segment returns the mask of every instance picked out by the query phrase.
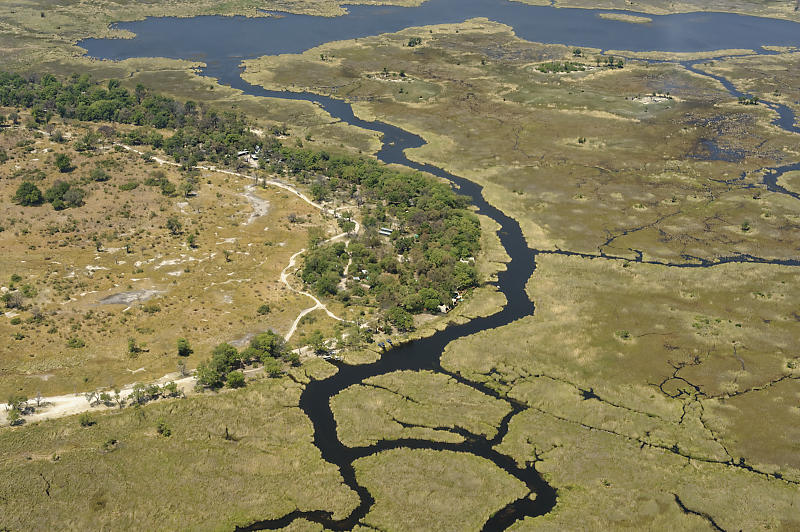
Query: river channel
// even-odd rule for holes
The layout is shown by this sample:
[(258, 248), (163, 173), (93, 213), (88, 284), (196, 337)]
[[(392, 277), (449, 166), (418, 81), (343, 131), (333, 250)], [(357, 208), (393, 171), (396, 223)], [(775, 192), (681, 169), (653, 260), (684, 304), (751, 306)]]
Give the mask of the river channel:
[[(345, 101), (311, 93), (272, 91), (246, 83), (241, 77), (241, 60), (260, 56), (301, 52), (323, 43), (392, 32), (413, 26), (459, 22), (479, 16), (510, 25), (520, 38), (533, 41), (620, 50), (691, 52), (739, 48), (758, 50), (767, 45), (800, 46), (800, 24), (786, 21), (721, 13), (695, 13), (660, 16), (648, 15), (651, 24), (631, 24), (597, 17), (597, 11), (534, 6), (503, 0), (433, 0), (417, 7), (375, 6), (348, 6), (348, 15), (332, 18), (286, 14), (264, 18), (227, 17), (157, 18), (117, 25), (136, 34), (134, 39), (89, 39), (79, 43), (93, 57), (118, 60), (134, 57), (164, 57), (197, 60), (207, 64), (202, 73), (253, 96), (313, 101), (336, 119), (381, 134), (383, 144), (376, 157), (385, 163), (397, 163), (450, 180), (470, 200), (479, 212), (500, 224), (498, 235), (510, 259), (506, 270), (499, 273), (497, 285), (508, 301), (504, 308), (495, 314), (448, 327), (431, 336), (388, 351), (375, 363), (355, 366), (337, 363), (338, 373), (328, 379), (310, 382), (303, 391), (299, 404), (314, 426), (314, 442), (325, 460), (338, 466), (345, 483), (358, 494), (361, 503), (344, 519), (336, 520), (326, 511), (295, 511), (283, 517), (256, 522), (242, 530), (278, 529), (302, 518), (339, 530), (350, 529), (362, 521), (375, 502), (368, 490), (359, 484), (352, 463), (360, 458), (393, 448), (433, 449), (469, 453), (486, 459), (526, 484), (531, 493), (495, 513), (484, 525), (483, 530), (504, 530), (523, 517), (544, 515), (556, 504), (557, 492), (541, 478), (532, 462), (521, 468), (514, 460), (493, 450), (506, 434), (510, 420), (525, 408), (479, 383), (472, 382), (441, 367), (440, 359), (446, 345), (459, 338), (505, 325), (534, 313), (534, 305), (524, 288), (536, 268), (536, 256), (541, 253), (573, 254), (567, 251), (539, 251), (528, 248), (518, 222), (484, 200), (481, 186), (434, 166), (409, 160), (404, 151), (424, 145), (422, 137), (383, 122), (360, 120)], [(446, 374), (463, 384), (509, 403), (511, 410), (492, 439), (456, 428), (451, 430), (465, 438), (462, 443), (444, 443), (418, 439), (384, 440), (367, 447), (347, 447), (340, 442), (329, 400), (340, 392), (368, 378), (400, 370), (429, 370)], [(709, 267), (724, 262), (774, 262), (740, 255), (712, 262), (686, 257), (687, 263), (663, 264), (678, 267)], [(775, 123), (787, 131), (798, 132), (793, 111), (783, 105), (765, 103), (779, 115)], [(794, 164), (778, 168), (763, 181), (770, 190), (799, 197), (776, 184), (781, 172), (800, 167)], [(718, 78), (734, 96), (740, 95), (726, 79)], [(685, 67), (707, 76), (696, 64), (686, 63)], [(796, 259), (774, 263), (800, 267)]]

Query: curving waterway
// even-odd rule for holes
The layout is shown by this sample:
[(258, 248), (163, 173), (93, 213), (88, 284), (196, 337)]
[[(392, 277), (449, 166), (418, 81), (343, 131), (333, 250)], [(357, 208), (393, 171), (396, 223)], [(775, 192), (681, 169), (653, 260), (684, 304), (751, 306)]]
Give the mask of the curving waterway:
[[(565, 251), (539, 251), (528, 248), (518, 223), (483, 199), (481, 186), (434, 166), (409, 160), (404, 151), (424, 145), (422, 137), (383, 122), (358, 119), (347, 102), (311, 93), (272, 91), (244, 82), (239, 65), (243, 59), (283, 53), (297, 53), (326, 42), (391, 32), (412, 26), (457, 22), (480, 16), (511, 25), (518, 36), (531, 41), (634, 51), (650, 50), (688, 52), (740, 48), (759, 49), (764, 45), (800, 46), (800, 24), (785, 21), (719, 13), (652, 16), (653, 23), (642, 25), (597, 18), (597, 11), (534, 6), (502, 0), (433, 0), (417, 7), (375, 6), (350, 6), (348, 15), (332, 18), (283, 14), (278, 17), (256, 19), (232, 17), (157, 18), (118, 25), (138, 35), (130, 40), (91, 39), (80, 42), (92, 57), (117, 60), (134, 57), (165, 57), (199, 60), (207, 64), (202, 73), (250, 95), (315, 102), (336, 119), (382, 134), (382, 147), (375, 156), (385, 163), (396, 163), (445, 178), (471, 199), (478, 212), (499, 223), (499, 238), (510, 258), (506, 270), (499, 273), (497, 285), (508, 301), (504, 308), (495, 314), (451, 326), (428, 337), (389, 351), (374, 363), (356, 366), (337, 363), (338, 372), (330, 378), (308, 383), (300, 397), (300, 406), (313, 424), (314, 442), (325, 460), (338, 466), (345, 484), (357, 493), (360, 503), (346, 518), (337, 520), (327, 511), (296, 511), (282, 517), (256, 522), (240, 530), (278, 529), (301, 517), (335, 530), (351, 529), (363, 520), (375, 502), (368, 490), (359, 484), (352, 462), (360, 458), (394, 448), (447, 450), (472, 454), (490, 461), (525, 484), (531, 493), (495, 513), (484, 525), (483, 530), (503, 530), (523, 517), (543, 515), (556, 505), (556, 490), (542, 479), (532, 462), (520, 468), (513, 459), (493, 449), (506, 436), (511, 418), (526, 408), (480, 383), (473, 382), (444, 369), (439, 361), (446, 345), (456, 339), (501, 326), (533, 314), (534, 306), (524, 288), (535, 270), (537, 254), (548, 253), (630, 260), (605, 254), (587, 255)], [(368, 378), (401, 370), (429, 370), (445, 374), (467, 386), (508, 403), (511, 407), (492, 439), (457, 428), (447, 429), (464, 437), (462, 443), (446, 443), (417, 439), (383, 440), (371, 446), (348, 447), (340, 442), (329, 400), (340, 392)], [(713, 261), (687, 257), (685, 263), (654, 263), (672, 267), (708, 267), (727, 262), (753, 262), (800, 266), (799, 260), (774, 260), (738, 255)], [(792, 109), (775, 103), (764, 103), (779, 114), (774, 124), (789, 132), (799, 132)], [(775, 168), (763, 180), (768, 189), (800, 199), (798, 195), (779, 186), (776, 181), (783, 172), (800, 168), (800, 162)], [(741, 95), (726, 79), (713, 76), (735, 96)], [(708, 77), (695, 63), (683, 63), (690, 70)]]

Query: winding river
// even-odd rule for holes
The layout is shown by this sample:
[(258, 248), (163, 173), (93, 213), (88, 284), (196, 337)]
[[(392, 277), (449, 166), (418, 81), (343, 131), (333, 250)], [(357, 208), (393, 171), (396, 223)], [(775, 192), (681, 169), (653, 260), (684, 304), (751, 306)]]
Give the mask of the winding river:
[[(162, 18), (118, 25), (138, 35), (129, 40), (91, 39), (79, 43), (94, 57), (117, 60), (133, 57), (166, 57), (199, 60), (207, 64), (202, 73), (250, 95), (312, 101), (338, 120), (382, 134), (383, 144), (376, 157), (387, 163), (397, 163), (447, 179), (471, 200), (479, 212), (500, 224), (499, 238), (510, 258), (506, 271), (499, 272), (497, 285), (508, 301), (503, 309), (492, 315), (449, 327), (431, 336), (391, 350), (374, 363), (356, 366), (337, 363), (338, 372), (330, 378), (310, 382), (301, 394), (300, 407), (313, 423), (314, 441), (325, 460), (338, 466), (345, 483), (359, 495), (360, 503), (346, 518), (337, 520), (327, 511), (296, 511), (279, 518), (260, 521), (241, 530), (279, 529), (302, 517), (331, 529), (350, 529), (363, 520), (375, 502), (368, 490), (359, 484), (352, 464), (356, 459), (394, 448), (449, 450), (483, 457), (527, 485), (532, 496), (526, 496), (497, 511), (484, 525), (483, 530), (502, 530), (526, 516), (544, 515), (556, 505), (556, 490), (542, 479), (532, 462), (520, 468), (515, 461), (493, 449), (506, 435), (511, 418), (526, 408), (487, 387), (444, 369), (439, 362), (446, 345), (459, 338), (508, 324), (533, 313), (535, 309), (524, 288), (536, 268), (537, 254), (548, 253), (585, 256), (567, 251), (540, 251), (529, 249), (517, 222), (484, 200), (481, 186), (437, 167), (408, 160), (404, 151), (425, 144), (420, 136), (380, 121), (367, 121), (357, 118), (347, 102), (316, 94), (267, 90), (247, 83), (239, 76), (242, 59), (285, 53), (298, 53), (325, 42), (391, 32), (412, 26), (464, 21), (479, 16), (510, 25), (518, 36), (532, 41), (631, 51), (653, 50), (687, 52), (740, 48), (759, 50), (764, 45), (800, 45), (800, 25), (785, 21), (720, 13), (688, 14), (661, 16), (648, 15), (654, 22), (644, 25), (597, 18), (596, 11), (535, 6), (501, 0), (432, 0), (418, 7), (374, 6), (350, 6), (348, 15), (331, 18), (287, 14), (268, 18), (220, 17)], [(445, 374), (467, 386), (509, 403), (510, 409), (492, 439), (457, 428), (449, 430), (464, 437), (461, 443), (446, 443), (417, 439), (384, 440), (366, 447), (348, 447), (340, 442), (329, 400), (340, 392), (369, 378), (400, 370), (429, 370)], [(800, 266), (797, 260), (778, 261), (738, 255), (714, 261), (685, 257), (685, 263), (655, 263), (676, 267), (707, 267), (726, 262), (756, 262)], [(773, 103), (764, 103), (779, 114), (775, 124), (787, 131), (799, 132), (792, 109)], [(777, 184), (778, 176), (789, 170), (800, 169), (800, 163), (778, 167), (763, 180), (769, 190), (800, 198)], [(740, 95), (729, 81), (716, 77), (735, 97)], [(708, 77), (695, 63), (683, 63), (690, 70)], [(624, 259), (600, 253), (603, 258)]]

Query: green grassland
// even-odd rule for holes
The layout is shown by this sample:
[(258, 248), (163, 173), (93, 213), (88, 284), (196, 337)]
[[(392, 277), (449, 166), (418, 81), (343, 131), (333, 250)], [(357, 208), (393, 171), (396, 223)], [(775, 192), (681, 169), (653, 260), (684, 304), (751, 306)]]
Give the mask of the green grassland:
[[(795, 274), (790, 268), (761, 265), (728, 265), (705, 269), (683, 269), (556, 256), (540, 256), (529, 289), (537, 305), (536, 315), (499, 329), (456, 341), (447, 348), (442, 365), (472, 380), (481, 380), (531, 407), (511, 421), (509, 434), (498, 448), (521, 462), (541, 459), (540, 468), (562, 496), (553, 514), (529, 524), (544, 527), (573, 526), (586, 516), (587, 501), (599, 499), (602, 507), (590, 513), (595, 526), (657, 527), (678, 526), (674, 493), (688, 506), (711, 515), (725, 528), (791, 528), (797, 525), (793, 508), (800, 471), (797, 453), (800, 377), (797, 371)], [(737, 485), (742, 497), (731, 501), (729, 483)], [(770, 500), (770, 510), (762, 513), (753, 509)], [(747, 464), (761, 473), (747, 471), (735, 464)]]
[(364, 519), (365, 524), (383, 530), (416, 529), (457, 531), (479, 529), (492, 514), (507, 504), (526, 495), (526, 489), (523, 484), (485, 460), (475, 456), (447, 451), (396, 449), (360, 459), (355, 462), (356, 472), (376, 499), (376, 503)]
[(490, 438), (496, 434), (495, 428), (510, 409), (507, 404), (457, 382), (446, 375), (428, 372), (397, 372), (368, 379), (362, 384), (348, 388), (332, 399), (331, 404), (336, 420), (340, 441), (349, 446), (362, 446), (371, 444), (383, 439), (414, 438), (441, 441), (463, 441), (462, 437), (446, 430), (455, 427), (460, 427), (474, 434), (482, 434)]
[[(792, 267), (735, 263), (695, 269), (543, 252), (527, 288), (536, 305), (536, 315), (452, 343), (441, 358), (445, 368), (525, 405), (496, 449), (523, 464), (532, 462), (559, 494), (554, 512), (515, 524), (515, 529), (796, 529), (800, 400), (797, 274)], [(599, 51), (524, 42), (503, 25), (477, 20), (324, 45), (307, 53), (247, 61), (246, 79), (273, 88), (305, 89), (349, 99), (363, 118), (378, 117), (422, 135), (430, 143), (409, 155), (482, 183), (488, 200), (518, 220), (531, 246), (675, 263), (710, 261), (740, 253), (769, 258), (796, 258), (798, 214), (795, 200), (758, 186), (761, 168), (797, 160), (797, 141), (769, 124), (774, 115), (762, 106), (741, 106), (716, 83), (674, 65), (626, 61), (624, 68), (602, 68)], [(250, 208), (240, 180), (203, 171), (195, 198), (167, 198), (145, 184), (124, 192), (118, 185), (147, 178), (157, 167), (132, 154), (102, 148), (94, 155), (69, 151), (77, 167), (69, 179), (86, 176), (98, 162), (108, 161), (109, 182), (83, 184), (89, 191), (85, 207), (63, 210), (12, 205), (9, 199), (22, 179), (14, 172), (43, 170), (42, 189), (59, 178), (51, 162), (54, 153), (72, 149), (20, 128), (0, 133), (0, 142), (12, 158), (1, 166), (0, 199), (3, 203), (0, 269), (36, 289), (31, 301), (44, 310), (45, 322), (0, 320), (0, 337), (24, 337), (0, 347), (0, 392), (52, 393), (98, 387), (134, 378), (158, 377), (176, 367), (175, 336), (187, 336), (196, 348), (189, 365), (204, 359), (211, 345), (272, 327), (282, 333), (309, 300), (293, 296), (276, 282), (290, 255), (306, 245), (306, 228), (328, 223), (284, 191), (256, 190), (270, 204), (267, 214), (248, 224)], [(0, 529), (223, 529), (300, 509), (326, 509), (345, 517), (358, 500), (311, 444), (311, 424), (297, 406), (303, 383), (335, 373), (334, 365), (312, 357), (280, 379), (252, 381), (243, 389), (92, 415), (96, 424), (83, 428), (75, 416), (0, 430)], [(102, 3), (98, 18), (83, 21), (86, 4), (30, 1), (0, 16), (0, 45), (10, 64), (62, 75), (78, 70), (152, 86), (169, 95), (247, 112), (263, 128), (284, 123), (307, 148), (373, 153), (379, 145), (374, 134), (336, 123), (312, 104), (251, 98), (196, 75), (193, 63), (150, 59), (117, 63), (79, 58), (72, 42), (82, 36), (108, 34), (108, 21), (152, 15), (212, 13), (256, 15), (254, 2), (142, 4)], [(481, 458), (459, 453), (398, 449), (356, 460), (358, 480), (376, 499), (363, 525), (378, 528), (476, 529), (505, 504), (526, 495), (526, 487)], [(492, 437), (509, 406), (443, 375), (398, 371), (347, 389), (332, 400), (340, 437), (347, 446), (405, 437), (458, 442), (450, 426)], [(770, 58), (731, 58), (703, 67), (724, 74), (745, 89), (794, 106), (793, 52)], [(447, 316), (417, 316), (417, 335), (500, 308), (504, 296), (485, 285)], [(671, 4), (669, 10), (724, 9), (792, 19), (793, 2), (731, 2)], [(507, 259), (488, 220), (481, 219), (483, 234), (477, 268), (489, 279)], [(105, 294), (155, 288), (158, 311), (96, 305)], [(296, 333), (300, 342), (318, 330), (340, 337), (344, 328), (319, 311), (306, 316)], [(275, 8), (334, 15), (342, 8), (331, 2), (276, 3)], [(196, 250), (165, 228), (169, 216), (178, 216), (185, 231), (198, 229)], [(584, 62), (583, 72), (543, 73), (536, 66), (555, 61)], [(708, 142), (745, 157), (735, 163), (711, 159), (704, 147)], [(658, 4), (611, 2), (596, 7), (663, 13)], [(379, 357), (377, 349), (342, 352), (346, 362), (363, 363)], [(132, 360), (124, 350), (130, 335), (149, 348)], [(80, 137), (85, 127), (71, 122), (57, 127)], [(301, 228), (287, 223), (289, 212), (308, 219)], [(786, 174), (780, 184), (797, 191), (796, 175)], [(87, 341), (84, 348), (65, 347), (72, 335)], [(290, 530), (321, 530), (299, 519)], [(167, 167), (166, 176), (178, 183), (182, 174)], [(255, 312), (266, 301), (269, 315)], [(161, 421), (172, 435), (158, 434)], [(336, 314), (348, 309), (331, 301)]]
[[(93, 414), (94, 425), (82, 428), (76, 416), (0, 431), (0, 461), (4, 472), (0, 486), (0, 528), (14, 530), (146, 529), (151, 530), (224, 530), (270, 516), (278, 517), (295, 509), (329, 509), (337, 518), (346, 516), (358, 502), (356, 495), (343, 485), (335, 467), (323, 461), (311, 441), (311, 425), (297, 405), (301, 387), (287, 378), (253, 382), (243, 390), (162, 402), (135, 409), (131, 408), (107, 414)], [(156, 427), (163, 421), (172, 433), (168, 436), (159, 434)]]
[(776, 55), (735, 57), (702, 65), (702, 69), (713, 74), (724, 76), (730, 80), (738, 90), (757, 96), (762, 100), (773, 101), (788, 106), (796, 113), (800, 111), (798, 83), (800, 79), (797, 68), (800, 63), (800, 54), (795, 50), (783, 50)]
[[(744, 190), (725, 181), (745, 171), (745, 184), (759, 181), (759, 169), (792, 156), (794, 140), (767, 123), (772, 115), (764, 109), (740, 106), (716, 84), (670, 64), (653, 65), (630, 63), (623, 69), (596, 68), (595, 51), (583, 50), (587, 71), (568, 74), (542, 74), (534, 67), (543, 62), (574, 57), (570, 47), (532, 44), (515, 38), (506, 26), (478, 20), (463, 24), (410, 29), (394, 34), (324, 45), (300, 55), (269, 57), (247, 62), (246, 79), (271, 87), (294, 87), (351, 99), (359, 116), (381, 118), (422, 135), (429, 144), (408, 153), (413, 159), (429, 161), (483, 184), (488, 199), (519, 220), (530, 246), (634, 257), (637, 249), (647, 259), (673, 262), (688, 254), (708, 260), (737, 253), (786, 258), (793, 256), (793, 200), (759, 190)], [(710, 160), (703, 144), (709, 142), (747, 157), (737, 162)], [(644, 95), (663, 92), (667, 78), (673, 86), (670, 97), (649, 104)], [(414, 35), (423, 37), (423, 44), (410, 48), (406, 44)], [(748, 221), (748, 231), (739, 230)]]

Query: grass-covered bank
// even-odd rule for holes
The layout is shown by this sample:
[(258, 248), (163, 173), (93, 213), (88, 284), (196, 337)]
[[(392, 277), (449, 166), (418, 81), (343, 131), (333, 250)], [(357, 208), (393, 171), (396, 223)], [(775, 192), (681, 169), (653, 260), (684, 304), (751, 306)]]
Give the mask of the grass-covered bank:
[(83, 427), (76, 416), (0, 431), (0, 463), (2, 467), (0, 528), (14, 530), (167, 529), (220, 530), (300, 509), (327, 509), (342, 518), (355, 506), (358, 497), (343, 485), (335, 467), (322, 461), (318, 450), (311, 444), (311, 424), (297, 406), (301, 387), (285, 377), (254, 382), (242, 390), (175, 400), (103, 414), (91, 414), (91, 424)]

